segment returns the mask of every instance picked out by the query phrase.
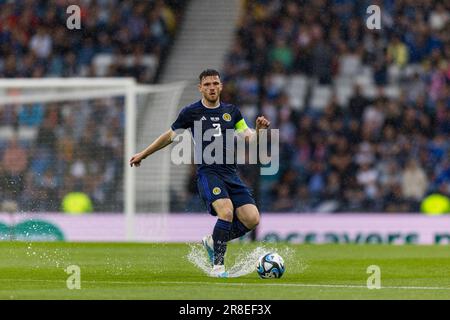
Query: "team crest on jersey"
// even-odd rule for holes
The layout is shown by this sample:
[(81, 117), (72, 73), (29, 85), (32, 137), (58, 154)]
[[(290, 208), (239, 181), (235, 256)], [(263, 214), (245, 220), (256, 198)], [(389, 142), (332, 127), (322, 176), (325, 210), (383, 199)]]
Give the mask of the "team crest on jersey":
[(219, 195), (221, 193), (221, 189), (218, 187), (213, 188), (213, 191), (212, 191), (214, 195)]
[(231, 115), (228, 113), (224, 113), (222, 117), (224, 120), (228, 122), (231, 121)]

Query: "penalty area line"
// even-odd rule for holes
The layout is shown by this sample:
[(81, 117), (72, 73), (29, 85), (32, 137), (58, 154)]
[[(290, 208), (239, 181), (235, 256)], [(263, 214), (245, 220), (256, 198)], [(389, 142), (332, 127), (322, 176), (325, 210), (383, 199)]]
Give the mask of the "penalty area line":
[[(211, 282), (189, 281), (109, 281), (81, 280), (82, 283), (93, 284), (109, 284), (132, 285), (153, 285), (157, 284), (164, 285), (208, 285), (231, 286), (258, 286), (291, 287), (307, 287), (328, 288), (359, 289), (368, 289), (368, 287), (363, 285), (351, 285), (329, 284), (313, 284), (291, 283), (254, 283), (230, 282), (232, 283), (224, 282)], [(439, 290), (450, 291), (450, 287), (435, 287), (413, 286), (383, 286), (377, 290), (386, 289), (411, 290)], [(43, 282), (64, 283), (65, 280), (34, 279), (0, 279), (0, 282)]]

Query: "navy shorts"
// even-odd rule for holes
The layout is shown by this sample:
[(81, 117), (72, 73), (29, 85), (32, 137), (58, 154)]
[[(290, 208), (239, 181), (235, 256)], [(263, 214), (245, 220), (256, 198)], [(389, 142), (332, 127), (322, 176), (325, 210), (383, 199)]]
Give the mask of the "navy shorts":
[(217, 214), (211, 204), (218, 199), (229, 198), (232, 202), (234, 209), (235, 209), (246, 204), (255, 204), (255, 201), (250, 190), (242, 181), (236, 173), (225, 173), (214, 171), (216, 172), (197, 172), (197, 184), (200, 196), (206, 204), (208, 211), (211, 215), (216, 216)]

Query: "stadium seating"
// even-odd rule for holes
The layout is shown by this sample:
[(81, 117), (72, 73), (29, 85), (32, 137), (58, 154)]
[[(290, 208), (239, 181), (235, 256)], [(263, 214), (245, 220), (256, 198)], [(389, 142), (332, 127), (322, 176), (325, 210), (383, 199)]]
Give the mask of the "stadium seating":
[[(66, 29), (66, 3), (59, 1), (0, 1), (0, 78), (35, 77), (135, 77), (140, 83), (155, 83), (159, 69), (172, 42), (186, 1), (113, 1), (93, 1), (80, 3), (82, 18), (80, 31)], [(95, 211), (123, 212), (122, 188), (123, 170), (123, 152), (121, 148), (124, 132), (123, 112), (119, 107), (120, 99), (98, 99), (94, 101), (64, 102), (54, 104), (12, 105), (0, 105), (0, 171), (2, 192), (0, 200), (11, 199), (18, 202), (20, 211), (60, 211), (63, 195), (73, 189), (88, 193), (93, 202)], [(13, 154), (9, 146), (17, 138), (19, 151), (25, 155), (25, 164), (17, 173), (5, 160), (9, 154)], [(80, 109), (78, 103), (87, 104)]]
[[(366, 29), (364, 1), (353, 2), (344, 15), (339, 9), (343, 1), (329, 0), (330, 10), (322, 10), (318, 1), (243, 0), (243, 19), (236, 27), (235, 40), (224, 60), (222, 76), (225, 82), (224, 98), (240, 106), (243, 114), (251, 125), (259, 113), (264, 112), (281, 134), (281, 170), (275, 177), (261, 177), (262, 211), (312, 212), (329, 208), (333, 211), (419, 211), (419, 201), (428, 194), (438, 191), (446, 195), (450, 193), (449, 167), (450, 99), (450, 22), (436, 22), (433, 6), (418, 7), (409, 2), (381, 1), (386, 19), (382, 32)], [(13, 1), (0, 1), (0, 74), (1, 78), (72, 76), (130, 76), (146, 83), (154, 83), (174, 38), (185, 1), (96, 1), (82, 3), (84, 29), (67, 34), (65, 6), (57, 0), (29, 2)], [(45, 202), (46, 193), (29, 192), (52, 180), (57, 187), (68, 183), (85, 190), (89, 184), (95, 211), (122, 211), (120, 196), (122, 153), (98, 161), (93, 167), (101, 167), (95, 184), (79, 178), (88, 166), (87, 160), (71, 158), (70, 148), (83, 142), (81, 133), (101, 112), (101, 100), (84, 102), (90, 104), (88, 113), (70, 114), (71, 105), (0, 105), (0, 159), (4, 159), (14, 139), (19, 138), (13, 152), (26, 153), (25, 169), (18, 175), (11, 175), (5, 161), (0, 168), (3, 179), (0, 186), (19, 186), (6, 196), (16, 198), (22, 210), (58, 210), (60, 195), (55, 195), (55, 201)], [(90, 148), (116, 148), (124, 129), (121, 113), (113, 107), (107, 123), (98, 120), (93, 130)], [(424, 174), (426, 180), (412, 197), (402, 182)], [(195, 188), (189, 187), (190, 197), (174, 207), (183, 208), (197, 196)], [(62, 181), (58, 170), (72, 170), (73, 182)], [(35, 173), (45, 173), (49, 162), (57, 164), (44, 179)], [(374, 183), (364, 183), (358, 177), (376, 177)], [(407, 166), (409, 158), (418, 159), (417, 166)], [(45, 148), (62, 148), (50, 156)], [(243, 172), (244, 179), (251, 182), (257, 179)], [(262, 77), (265, 95), (259, 102)], [(388, 170), (391, 163), (395, 163), (396, 170)], [(180, 202), (176, 194), (171, 202)]]
[[(450, 108), (449, 21), (434, 25), (431, 18), (437, 14), (431, 6), (418, 7), (410, 2), (381, 2), (383, 13), (394, 21), (406, 21), (403, 25), (386, 23), (380, 32), (367, 30), (364, 2), (355, 2), (345, 9), (346, 14), (339, 14), (342, 1), (329, 1), (330, 10), (324, 10), (312, 1), (244, 1), (246, 21), (237, 27), (235, 46), (244, 48), (240, 55), (230, 55), (226, 62), (225, 77), (228, 81), (226, 89), (236, 102), (247, 93), (234, 84), (263, 71), (266, 78), (274, 74), (283, 81), (266, 84), (265, 104), (274, 105), (278, 111), (270, 113), (273, 128), (295, 127), (297, 139), (281, 141), (281, 155), (285, 162), (275, 181), (268, 182), (266, 178), (262, 178), (262, 211), (320, 211), (324, 204), (333, 201), (330, 211), (419, 211), (418, 203), (427, 194), (437, 190), (448, 195), (450, 191), (450, 181), (445, 177), (449, 161), (440, 157), (431, 166), (428, 159), (435, 159), (434, 140), (442, 140), (450, 129)], [(271, 49), (281, 43), (290, 43), (289, 48), (284, 51), (295, 56), (294, 63), (280, 64), (269, 57)], [(412, 176), (420, 177), (423, 172), (426, 177), (425, 187), (418, 188), (420, 196), (411, 197), (401, 182)], [(367, 169), (356, 161), (361, 157), (359, 147), (371, 145), (367, 155), (371, 159)], [(256, 55), (256, 51), (246, 45), (257, 33), (260, 46), (258, 53), (265, 52), (265, 59)], [(374, 184), (368, 185), (354, 179), (359, 175), (364, 176), (366, 171), (376, 177)], [(450, 146), (447, 138), (438, 148), (438, 153), (449, 156)], [(255, 100), (245, 114), (257, 115), (267, 109), (258, 110)], [(290, 109), (290, 121), (280, 124), (281, 109), (286, 114), (286, 108)], [(420, 158), (418, 166), (413, 168), (406, 165), (409, 158)], [(279, 97), (288, 94), (288, 105), (279, 105)], [(388, 172), (384, 169), (392, 160), (398, 169)], [(344, 153), (340, 151), (337, 141), (342, 139), (346, 145)], [(337, 180), (338, 193), (332, 192), (330, 183)], [(296, 206), (290, 199), (296, 199), (301, 194), (303, 202)], [(323, 161), (323, 169), (315, 166), (317, 160)], [(315, 154), (319, 151), (326, 156), (318, 158)], [(264, 69), (255, 63), (265, 61)], [(384, 181), (396, 181), (387, 187)], [(351, 162), (346, 163), (346, 155), (350, 156)], [(435, 127), (437, 121), (443, 126)]]

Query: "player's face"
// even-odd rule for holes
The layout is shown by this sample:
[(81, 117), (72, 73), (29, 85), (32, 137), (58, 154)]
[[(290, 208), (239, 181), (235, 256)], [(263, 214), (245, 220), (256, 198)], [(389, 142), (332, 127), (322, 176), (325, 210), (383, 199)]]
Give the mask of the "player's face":
[(204, 77), (199, 85), (199, 91), (201, 92), (204, 99), (211, 103), (216, 103), (220, 97), (220, 94), (222, 90), (222, 84), (219, 77), (217, 76), (206, 76), (208, 77)]

